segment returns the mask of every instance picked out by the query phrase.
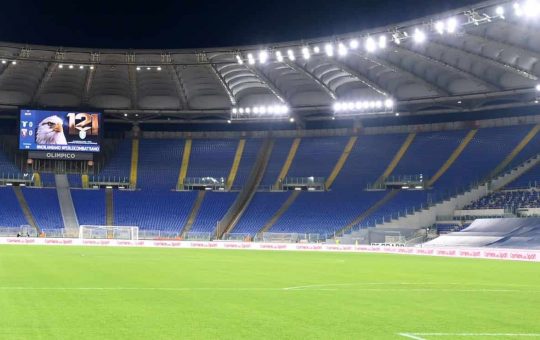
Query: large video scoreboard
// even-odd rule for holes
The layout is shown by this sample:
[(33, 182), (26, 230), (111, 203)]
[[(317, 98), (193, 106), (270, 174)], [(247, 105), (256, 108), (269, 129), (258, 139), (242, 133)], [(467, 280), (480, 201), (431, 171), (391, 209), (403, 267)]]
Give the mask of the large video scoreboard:
[(20, 110), (19, 133), (19, 148), (23, 150), (36, 151), (91, 152), (100, 152), (101, 122), (101, 113), (94, 112), (50, 111), (23, 109)]

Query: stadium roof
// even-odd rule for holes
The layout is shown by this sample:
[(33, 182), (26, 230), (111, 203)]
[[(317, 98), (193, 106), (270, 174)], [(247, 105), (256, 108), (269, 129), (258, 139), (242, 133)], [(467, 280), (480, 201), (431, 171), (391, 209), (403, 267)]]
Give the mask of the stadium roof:
[(96, 109), (121, 118), (140, 117), (215, 118), (228, 119), (233, 111), (238, 118), (286, 118), (290, 115), (310, 119), (340, 115), (405, 114), (442, 113), (535, 105), (540, 91), (540, 36), (536, 33), (540, 26), (540, 1), (524, 0), (519, 2), (490, 1), (429, 17), (385, 27), (338, 36), (260, 46), (247, 46), (190, 50), (100, 50), (0, 43), (0, 109), (11, 110), (21, 107), (44, 108), (81, 108)]

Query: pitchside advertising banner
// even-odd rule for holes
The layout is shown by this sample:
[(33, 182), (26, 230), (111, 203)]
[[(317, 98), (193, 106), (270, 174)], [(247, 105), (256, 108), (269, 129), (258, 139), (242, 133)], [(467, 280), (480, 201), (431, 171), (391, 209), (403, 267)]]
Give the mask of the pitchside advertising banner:
[(19, 132), (19, 146), (20, 150), (41, 151), (68, 152), (100, 152), (101, 113), (92, 112), (48, 111), (23, 109), (20, 111)]

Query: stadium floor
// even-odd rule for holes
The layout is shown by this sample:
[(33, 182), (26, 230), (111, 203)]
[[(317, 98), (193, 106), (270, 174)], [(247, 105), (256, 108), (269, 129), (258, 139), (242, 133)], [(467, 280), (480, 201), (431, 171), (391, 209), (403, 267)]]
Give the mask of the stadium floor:
[(0, 339), (170, 339), (174, 338), (211, 339), (498, 339), (540, 338), (540, 264), (535, 263), (393, 255), (212, 250), (20, 246), (0, 246)]

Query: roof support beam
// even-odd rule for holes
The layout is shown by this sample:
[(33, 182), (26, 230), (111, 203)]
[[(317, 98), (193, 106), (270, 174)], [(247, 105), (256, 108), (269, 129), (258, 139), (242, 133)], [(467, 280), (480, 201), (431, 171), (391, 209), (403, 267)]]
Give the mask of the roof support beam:
[(135, 110), (138, 106), (137, 84), (137, 75), (136, 66), (134, 65), (128, 65), (128, 79), (130, 86), (130, 90), (131, 108)]
[(277, 87), (270, 79), (254, 66), (250, 65), (246, 65), (246, 68), (255, 75), (255, 77), (271, 91), (278, 100), (285, 104), (287, 103), (287, 96), (279, 89)]
[(227, 94), (229, 98), (231, 105), (236, 106), (237, 102), (235, 97), (232, 91), (226, 82), (217, 69), (215, 65), (216, 64), (207, 64), (210, 68), (220, 83)]
[(180, 107), (183, 109), (189, 109), (189, 105), (184, 85), (176, 67), (172, 65), (167, 65), (167, 69), (172, 78), (175, 83), (176, 91), (180, 101)]
[(450, 70), (476, 82), (481, 84), (489, 90), (492, 91), (499, 91), (504, 90), (500, 85), (489, 81), (474, 74), (462, 68), (457, 65), (453, 65), (438, 59), (429, 56), (421, 53), (409, 48), (402, 44), (401, 46), (394, 46), (394, 48), (414, 54), (416, 56), (424, 59), (444, 67)]
[(285, 64), (295, 71), (304, 75), (311, 79), (313, 81), (326, 93), (334, 100), (337, 100), (337, 96), (335, 92), (323, 82), (305, 68), (295, 62), (288, 60), (284, 60), (283, 63)]
[(31, 103), (31, 105), (36, 105), (48, 81), (56, 70), (59, 64), (50, 62), (47, 65), (46, 69), (41, 78), (37, 87), (34, 92), (32, 96)]
[(537, 80), (538, 78), (536, 76), (512, 66), (493, 58), (484, 55), (484, 56), (479, 55), (450, 44), (439, 39), (436, 41), (430, 40), (430, 43), (434, 44), (446, 49), (450, 49), (456, 51), (465, 55), (468, 57), (497, 68), (502, 68), (514, 73), (522, 77), (532, 80)]
[(359, 72), (353, 69), (344, 63), (336, 59), (330, 59), (329, 57), (328, 62), (339, 68), (344, 72), (355, 78), (362, 83), (376, 92), (384, 96), (390, 96), (388, 91), (384, 89), (378, 84), (367, 77), (363, 75)]
[(94, 77), (95, 73), (95, 65), (93, 68), (89, 68), (88, 67), (86, 76), (85, 85), (83, 91), (81, 103), (84, 105), (82, 106), (87, 106), (90, 98), (90, 92)]

